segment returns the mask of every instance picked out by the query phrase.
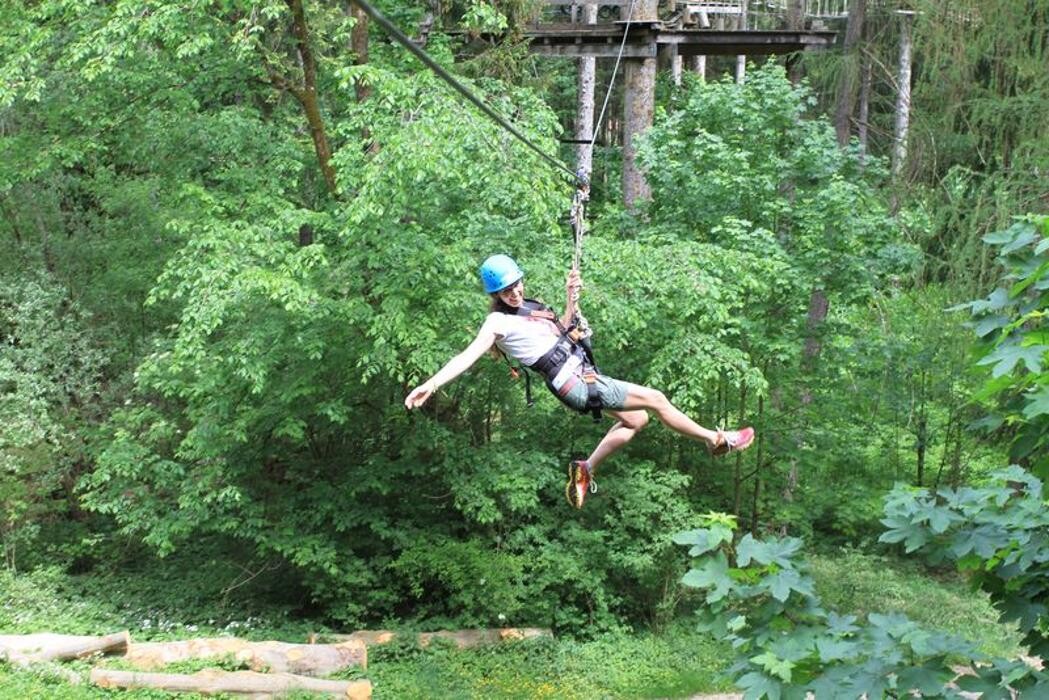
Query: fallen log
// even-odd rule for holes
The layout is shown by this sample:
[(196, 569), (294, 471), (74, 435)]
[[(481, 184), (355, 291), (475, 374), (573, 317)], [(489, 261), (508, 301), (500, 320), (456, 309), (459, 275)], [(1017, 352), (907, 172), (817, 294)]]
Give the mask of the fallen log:
[(248, 671), (236, 671), (204, 670), (191, 675), (124, 671), (96, 668), (91, 671), (90, 682), (102, 688), (149, 688), (175, 692), (193, 692), (205, 694), (229, 693), (268, 697), (285, 694), (297, 690), (319, 693), (350, 700), (370, 700), (372, 693), (371, 682), (366, 680), (348, 681), (332, 681), (285, 673), (271, 674)]
[(352, 667), (367, 668), (367, 651), (365, 643), (359, 640), (348, 640), (333, 644), (294, 644), (275, 641), (253, 642), (236, 638), (203, 638), (181, 641), (130, 644), (125, 659), (134, 667), (145, 670), (159, 669), (168, 664), (187, 660), (232, 657), (254, 671), (265, 671), (313, 676), (326, 676)]
[[(551, 630), (539, 628), (495, 628), (489, 629), (429, 632), (418, 634), (417, 641), (420, 646), (426, 648), (434, 639), (441, 639), (453, 642), (457, 648), (462, 649), (503, 642), (553, 636)], [(322, 639), (338, 642), (360, 641), (369, 646), (386, 644), (395, 640), (399, 634), (386, 630), (361, 630), (350, 634), (325, 634), (311, 633), (307, 639), (311, 645)]]
[(130, 634), (126, 631), (103, 636), (81, 636), (46, 633), (23, 635), (0, 635), (0, 656), (7, 658), (9, 662), (15, 665), (43, 662), (72, 660), (98, 653), (123, 653), (130, 643)]

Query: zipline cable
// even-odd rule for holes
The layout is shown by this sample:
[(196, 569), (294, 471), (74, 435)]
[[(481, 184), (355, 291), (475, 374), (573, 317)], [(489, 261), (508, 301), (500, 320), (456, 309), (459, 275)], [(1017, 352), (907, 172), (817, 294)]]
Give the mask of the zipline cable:
[(486, 115), (557, 169), (567, 173), (576, 183), (580, 177), (569, 167), (543, 150), (524, 135), (508, 121), (492, 109), (447, 71), (366, 0), (353, 0), (364, 12), (382, 27), (389, 36), (417, 57), (423, 64), (477, 107)]
[[(570, 218), (573, 228), (574, 238), (573, 269), (579, 270), (581, 264), (583, 243), (585, 232), (585, 205), (589, 198), (589, 178), (580, 171), (577, 175), (577, 190), (572, 203)], [(592, 128), (592, 134), (589, 144), (592, 159), (593, 150), (614, 86), (632, 22), (636, 0), (631, 0), (627, 15), (622, 39), (600, 112), (597, 120)]]
[(629, 7), (622, 40), (603, 103), (598, 119), (592, 130), (592, 137), (590, 143), (591, 153), (599, 132), (600, 126), (603, 120), (614, 86), (615, 81), (623, 54), (625, 49), (625, 45), (633, 18), (633, 14), (636, 0), (632, 0)]

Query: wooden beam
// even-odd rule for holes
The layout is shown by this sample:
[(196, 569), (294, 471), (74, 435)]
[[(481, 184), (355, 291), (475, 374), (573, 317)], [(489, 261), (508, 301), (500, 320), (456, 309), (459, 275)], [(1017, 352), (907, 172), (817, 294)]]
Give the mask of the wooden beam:
[[(530, 48), (530, 53), (545, 56), (584, 57), (609, 58), (615, 58), (619, 55), (620, 45), (588, 44), (533, 44)], [(653, 58), (657, 55), (656, 42), (650, 42), (642, 46), (628, 44), (623, 51), (623, 58)]]
[[(675, 44), (680, 56), (721, 55), (756, 55), (781, 54), (828, 48), (834, 44), (835, 31), (736, 31), (663, 28), (656, 23), (632, 24), (624, 49), (624, 58), (651, 58), (657, 55), (657, 46)], [(525, 33), (531, 39), (530, 51), (537, 55), (614, 57), (618, 55), (623, 36), (623, 28), (619, 23), (594, 25), (549, 25), (536, 27)]]

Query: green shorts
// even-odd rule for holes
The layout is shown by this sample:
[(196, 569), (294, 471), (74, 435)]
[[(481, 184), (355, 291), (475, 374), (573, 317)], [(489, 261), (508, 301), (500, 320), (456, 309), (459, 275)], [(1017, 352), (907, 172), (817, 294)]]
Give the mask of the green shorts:
[[(596, 378), (597, 394), (600, 399), (602, 408), (616, 410), (622, 409), (626, 400), (628, 387), (626, 383), (607, 376), (598, 374)], [(575, 382), (570, 384), (568, 391), (560, 397), (563, 402), (576, 410), (582, 411), (586, 407), (588, 395), (588, 384), (580, 378), (576, 378)]]

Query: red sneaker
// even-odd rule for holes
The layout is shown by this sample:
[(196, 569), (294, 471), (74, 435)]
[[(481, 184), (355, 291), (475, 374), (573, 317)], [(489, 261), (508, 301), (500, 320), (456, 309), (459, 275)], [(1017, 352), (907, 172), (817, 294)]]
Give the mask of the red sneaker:
[(714, 456), (720, 456), (747, 449), (753, 442), (756, 433), (752, 427), (746, 427), (736, 431), (726, 431), (719, 429), (717, 432), (717, 444), (710, 450)]
[(592, 476), (591, 470), (585, 461), (578, 460), (568, 463), (568, 480), (565, 487), (565, 494), (569, 504), (578, 509), (583, 507), (588, 492), (596, 492), (597, 486)]

